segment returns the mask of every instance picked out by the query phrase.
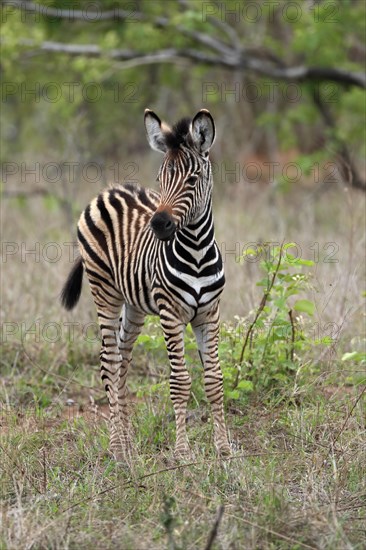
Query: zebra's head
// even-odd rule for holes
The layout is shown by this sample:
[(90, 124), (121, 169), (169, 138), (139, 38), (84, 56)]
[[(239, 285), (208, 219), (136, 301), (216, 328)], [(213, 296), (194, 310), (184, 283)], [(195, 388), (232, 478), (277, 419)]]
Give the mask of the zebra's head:
[(182, 229), (196, 220), (204, 213), (211, 200), (212, 182), (211, 167), (208, 154), (215, 137), (215, 126), (211, 114), (205, 109), (200, 110), (193, 119), (184, 118), (171, 128), (159, 119), (155, 112), (145, 109), (145, 126), (149, 143), (152, 148), (165, 154), (164, 159), (159, 171), (158, 178), (160, 183), (161, 201), (150, 222), (153, 231), (158, 239), (165, 240), (172, 238), (176, 230)]

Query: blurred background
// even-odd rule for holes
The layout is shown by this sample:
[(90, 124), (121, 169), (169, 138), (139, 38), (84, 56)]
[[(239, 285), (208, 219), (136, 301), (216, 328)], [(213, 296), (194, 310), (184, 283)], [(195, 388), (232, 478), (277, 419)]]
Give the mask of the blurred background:
[(10, 336), (23, 324), (25, 329), (73, 319), (86, 323), (96, 318), (89, 291), (85, 288), (77, 314), (61, 311), (57, 297), (73, 261), (76, 222), (84, 206), (106, 185), (131, 181), (154, 188), (161, 157), (147, 148), (142, 114), (147, 106), (170, 124), (183, 116), (193, 116), (202, 106), (210, 110), (217, 124), (217, 139), (211, 154), (215, 179), (214, 204), (217, 239), (223, 252), (227, 275), (227, 287), (222, 300), (222, 318), (234, 322), (237, 316), (248, 319), (262, 296), (256, 284), (261, 278), (259, 261), (237, 261), (246, 248), (260, 242), (295, 242), (298, 255), (316, 262), (307, 294), (316, 306), (312, 329), (324, 336), (334, 329), (346, 350), (352, 338), (360, 338), (364, 325), (363, 313), (365, 222), (365, 42), (365, 4), (364, 0), (302, 1), (163, 1), (146, 0), (89, 2), (78, 1), (17, 2), (2, 2), (2, 145), (1, 150), (2, 174), (3, 304), (1, 314)]

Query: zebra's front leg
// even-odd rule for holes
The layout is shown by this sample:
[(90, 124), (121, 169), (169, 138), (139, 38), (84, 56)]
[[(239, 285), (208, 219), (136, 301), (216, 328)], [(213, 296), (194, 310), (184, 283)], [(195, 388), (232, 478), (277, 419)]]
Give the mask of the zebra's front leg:
[(191, 324), (195, 334), (200, 355), (204, 370), (204, 382), (206, 395), (211, 405), (214, 427), (214, 440), (215, 446), (219, 454), (223, 456), (227, 456), (231, 454), (224, 415), (223, 398), (223, 379), (218, 356), (219, 317), (218, 310), (210, 312), (211, 319), (208, 323), (205, 319), (197, 319)]
[(175, 456), (182, 457), (190, 456), (190, 449), (187, 436), (186, 425), (186, 420), (187, 404), (189, 399), (191, 386), (191, 378), (186, 368), (184, 353), (184, 337), (185, 325), (176, 321), (168, 321), (169, 314), (161, 313), (161, 323), (163, 328), (171, 370), (170, 377), (170, 396), (174, 407), (176, 426), (176, 433)]
[(127, 454), (131, 456), (133, 449), (133, 434), (130, 421), (129, 408), (126, 383), (128, 370), (131, 362), (133, 346), (143, 327), (145, 314), (129, 304), (124, 304), (122, 312), (119, 339), (119, 348), (122, 360), (120, 370), (118, 388), (118, 403), (120, 422), (121, 427), (120, 434), (121, 443)]

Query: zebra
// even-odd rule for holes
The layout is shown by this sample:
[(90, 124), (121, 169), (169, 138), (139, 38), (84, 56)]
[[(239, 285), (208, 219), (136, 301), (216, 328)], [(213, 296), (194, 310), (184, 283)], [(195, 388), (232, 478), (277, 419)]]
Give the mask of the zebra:
[(126, 462), (132, 456), (133, 445), (128, 408), (126, 378), (132, 355), (133, 346), (142, 328), (146, 314), (159, 315), (170, 363), (170, 395), (175, 413), (176, 429), (175, 455), (181, 457), (191, 456), (186, 430), (186, 414), (191, 386), (191, 379), (186, 367), (184, 353), (184, 334), (186, 326), (190, 323), (195, 334), (200, 358), (204, 368), (204, 384), (207, 397), (211, 405), (214, 429), (214, 444), (220, 456), (230, 455), (230, 449), (224, 415), (223, 396), (223, 378), (218, 356), (219, 318), (219, 301), (225, 282), (222, 257), (214, 235), (212, 208), (212, 194), (213, 182), (209, 151), (215, 139), (215, 124), (210, 112), (202, 108), (192, 119), (183, 118), (171, 128), (152, 111), (146, 108), (144, 120), (148, 143), (153, 149), (165, 155), (158, 174), (160, 192), (129, 183), (104, 190), (86, 207), (79, 219), (77, 230), (80, 254), (71, 271), (61, 293), (61, 304), (69, 311), (77, 304), (81, 293), (83, 273), (85, 271), (95, 303), (102, 342), (100, 355), (101, 377), (108, 397), (110, 417), (110, 451), (117, 461)]

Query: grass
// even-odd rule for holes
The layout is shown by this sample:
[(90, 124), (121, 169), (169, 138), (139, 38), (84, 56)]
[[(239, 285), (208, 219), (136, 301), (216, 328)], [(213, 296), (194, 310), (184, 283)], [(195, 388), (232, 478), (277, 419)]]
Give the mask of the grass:
[[(201, 369), (192, 367), (198, 361), (194, 351), (188, 349), (194, 384), (188, 417), (188, 430), (194, 456), (191, 462), (176, 463), (171, 455), (174, 442), (174, 419), (168, 391), (168, 363), (161, 333), (155, 321), (150, 321), (135, 350), (134, 365), (129, 377), (135, 433), (136, 456), (130, 471), (116, 466), (108, 454), (107, 408), (98, 368), (99, 342), (91, 296), (86, 288), (75, 313), (61, 311), (57, 298), (70, 264), (68, 243), (72, 240), (62, 212), (36, 198), (3, 210), (4, 239), (20, 247), (3, 265), (2, 303), (3, 342), (0, 367), (1, 443), (1, 549), (97, 548), (146, 549), (284, 549), (362, 550), (366, 544), (365, 390), (364, 365), (356, 360), (341, 361), (345, 352), (362, 351), (364, 320), (362, 307), (364, 234), (360, 229), (364, 219), (364, 195), (338, 190), (324, 194), (297, 192), (286, 196), (266, 190), (232, 187), (215, 207), (217, 238), (226, 251), (227, 286), (222, 302), (222, 318), (234, 325), (252, 318), (260, 300), (258, 265), (248, 262), (239, 265), (236, 258), (245, 244), (260, 240), (298, 242), (306, 259), (319, 252), (308, 297), (317, 305), (314, 319), (305, 327), (310, 346), (298, 360), (299, 368), (274, 388), (258, 387), (234, 400), (226, 399), (227, 420), (234, 451), (231, 459), (220, 461), (214, 454), (209, 409), (203, 393)], [(231, 358), (228, 324), (223, 328), (221, 352), (223, 367)], [(49, 261), (44, 246), (55, 241), (63, 253), (57, 262)], [(81, 208), (95, 192), (80, 188), (77, 202)], [(325, 261), (332, 250), (324, 248), (329, 242), (337, 244), (336, 262)], [(334, 336), (332, 346), (319, 346), (315, 341), (328, 334)], [(22, 255), (22, 242), (28, 251), (40, 242), (40, 253)]]
[[(19, 346), (16, 364), (3, 365), (14, 356), (14, 349), (6, 349), (3, 358), (1, 437), (2, 465), (2, 523), (1, 548), (152, 548), (205, 548), (220, 507), (225, 507), (212, 548), (285, 549), (320, 548), (328, 549), (363, 548), (366, 542), (366, 507), (364, 386), (349, 385), (346, 373), (340, 373), (335, 385), (326, 374), (308, 376), (288, 389), (280, 401), (270, 392), (258, 391), (246, 397), (246, 402), (227, 403), (228, 426), (235, 451), (230, 459), (221, 461), (214, 454), (208, 404), (201, 396), (200, 374), (195, 374), (188, 418), (188, 428), (194, 456), (191, 462), (175, 463), (171, 453), (174, 443), (174, 419), (169, 397), (165, 368), (154, 365), (142, 342), (137, 346), (135, 355), (136, 371), (131, 373), (130, 385), (133, 397), (136, 456), (130, 471), (119, 467), (109, 458), (105, 399), (95, 378), (99, 367), (83, 350), (82, 342), (75, 342), (72, 361), (86, 360), (83, 368), (74, 368), (62, 359), (50, 361), (55, 349), (44, 348), (41, 367), (29, 364), (29, 353)], [(150, 335), (159, 341), (160, 335), (155, 326), (149, 326)], [(48, 370), (41, 369), (48, 363)]]

